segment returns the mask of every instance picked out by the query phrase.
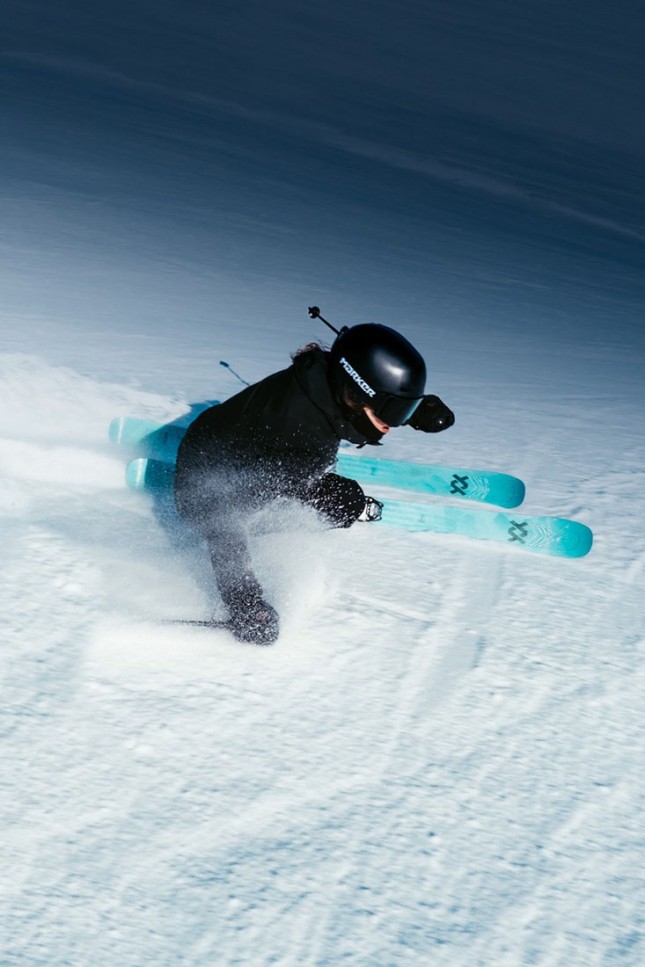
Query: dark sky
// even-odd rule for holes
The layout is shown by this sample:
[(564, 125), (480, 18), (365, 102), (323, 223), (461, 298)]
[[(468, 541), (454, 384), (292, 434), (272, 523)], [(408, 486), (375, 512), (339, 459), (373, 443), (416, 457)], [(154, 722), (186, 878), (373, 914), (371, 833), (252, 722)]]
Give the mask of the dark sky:
[(563, 324), (577, 309), (596, 326), (642, 313), (644, 285), (645, 195), (645, 7), (639, 3), (406, 0), (328, 0), (317, 8), (290, 0), (227, 0), (223, 2), (4, 0), (0, 13), (0, 105), (3, 284), (15, 311), (83, 312), (97, 303), (127, 326), (129, 303), (158, 299), (149, 311), (168, 323), (189, 304), (198, 316), (217, 293), (227, 308), (258, 303), (264, 293), (290, 310), (314, 293), (344, 311), (384, 321), (379, 312), (420, 318), (428, 308), (448, 327), (465, 316)]

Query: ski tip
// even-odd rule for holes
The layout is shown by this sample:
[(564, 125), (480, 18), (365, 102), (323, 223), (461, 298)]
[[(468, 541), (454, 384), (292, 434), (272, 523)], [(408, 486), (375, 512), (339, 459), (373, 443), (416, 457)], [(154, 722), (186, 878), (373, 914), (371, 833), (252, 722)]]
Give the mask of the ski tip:
[(580, 558), (585, 556), (591, 551), (593, 544), (593, 533), (588, 526), (580, 522), (571, 520), (563, 521), (564, 527), (561, 540), (554, 544), (552, 553), (556, 555), (571, 558)]
[(578, 523), (577, 552), (575, 556), (579, 557), (586, 556), (591, 550), (593, 546), (593, 533), (588, 526), (579, 522), (574, 523)]
[(524, 501), (526, 494), (526, 487), (524, 483), (521, 479), (507, 476), (507, 484), (503, 491), (501, 498), (497, 502), (498, 506), (508, 509), (512, 509), (520, 506)]
[(583, 557), (589, 553), (593, 544), (593, 533), (588, 526), (578, 521), (557, 517), (529, 517), (522, 521), (512, 520), (508, 533), (510, 535), (509, 542), (530, 551), (557, 557), (574, 559)]

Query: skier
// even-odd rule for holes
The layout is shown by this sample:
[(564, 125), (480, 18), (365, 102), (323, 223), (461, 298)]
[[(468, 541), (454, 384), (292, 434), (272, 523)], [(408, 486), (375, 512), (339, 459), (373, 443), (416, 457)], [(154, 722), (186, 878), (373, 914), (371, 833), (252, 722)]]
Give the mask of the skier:
[(292, 498), (316, 509), (332, 527), (348, 527), (358, 520), (379, 519), (381, 504), (365, 495), (358, 482), (331, 472), (342, 439), (359, 446), (378, 444), (391, 427), (406, 425), (423, 432), (439, 432), (454, 424), (454, 413), (435, 395), (424, 395), (426, 368), (422, 356), (399, 332), (379, 324), (363, 324), (336, 330), (313, 306), (308, 313), (328, 325), (337, 335), (329, 352), (313, 342), (292, 356), (292, 365), (245, 389), (223, 403), (206, 409), (189, 427), (178, 451), (175, 480), (175, 501), (180, 515), (206, 539), (219, 592), (230, 616), (229, 626), (237, 639), (264, 645), (277, 640), (280, 622), (276, 611), (264, 598), (263, 591), (253, 572), (244, 527), (250, 512), (278, 497)]

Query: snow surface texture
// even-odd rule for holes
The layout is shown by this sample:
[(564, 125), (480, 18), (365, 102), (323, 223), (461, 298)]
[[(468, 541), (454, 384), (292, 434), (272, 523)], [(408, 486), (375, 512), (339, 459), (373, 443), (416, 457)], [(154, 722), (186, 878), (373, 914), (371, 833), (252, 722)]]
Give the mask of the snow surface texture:
[[(0, 867), (0, 966), (24, 967), (644, 967), (644, 697), (645, 238), (645, 8), (642, 3), (374, 0), (187, 2), (4, 0), (0, 14), (0, 468), (3, 863)], [(583, 560), (562, 560), (460, 539), (365, 527), (328, 533), (304, 510), (263, 515), (252, 537), (258, 572), (281, 615), (283, 634), (273, 648), (242, 646), (225, 633), (162, 624), (219, 610), (204, 549), (161, 525), (151, 500), (124, 487), (124, 457), (106, 439), (112, 417), (176, 418), (194, 403), (230, 396), (239, 386), (221, 358), (250, 383), (285, 366), (297, 347), (332, 335), (305, 315), (314, 303), (336, 326), (371, 321), (401, 328), (428, 362), (429, 384), (457, 413), (454, 428), (429, 438), (403, 428), (387, 437), (382, 456), (493, 469), (519, 475), (527, 483), (526, 513), (574, 517), (594, 529), (594, 548)]]
[[(495, 438), (494, 465), (528, 481), (527, 511), (575, 516), (593, 526), (597, 543), (585, 560), (542, 559), (477, 542), (360, 527), (328, 533), (304, 510), (264, 522), (253, 538), (259, 573), (283, 617), (284, 633), (272, 649), (239, 645), (226, 633), (162, 625), (163, 618), (202, 616), (215, 604), (206, 557), (199, 545), (175, 543), (153, 516), (151, 500), (124, 488), (122, 455), (106, 442), (109, 419), (127, 413), (160, 420), (177, 417), (190, 402), (83, 375), (32, 355), (0, 356), (0, 447), (3, 572), (1, 595), (4, 745), (3, 792), (5, 851), (1, 883), (2, 963), (14, 965), (366, 965), (636, 965), (645, 962), (643, 942), (643, 570), (643, 442), (626, 417), (640, 384), (625, 382), (619, 400), (602, 402), (608, 428), (590, 427), (584, 404), (574, 410), (545, 375), (533, 393), (508, 385), (504, 424), (525, 429), (513, 439), (488, 426), (476, 399), (457, 407), (463, 427), (430, 440), (406, 429), (390, 436), (385, 455), (483, 464)], [(533, 415), (548, 399), (556, 427), (539, 434)], [(215, 368), (212, 397), (231, 393), (231, 376)]]

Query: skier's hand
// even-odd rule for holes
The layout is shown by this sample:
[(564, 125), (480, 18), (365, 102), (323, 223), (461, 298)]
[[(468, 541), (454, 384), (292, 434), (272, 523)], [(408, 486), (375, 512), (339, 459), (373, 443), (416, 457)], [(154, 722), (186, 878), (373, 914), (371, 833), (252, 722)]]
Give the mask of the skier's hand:
[(437, 395), (427, 395), (423, 399), (406, 425), (410, 425), (413, 429), (425, 432), (435, 433), (445, 430), (454, 424), (455, 420), (454, 414)]
[(238, 640), (258, 644), (270, 644), (277, 640), (279, 633), (279, 617), (274, 608), (263, 599), (258, 586), (247, 586), (233, 592), (226, 597), (230, 615), (228, 625), (232, 633)]
[(276, 641), (279, 635), (279, 619), (274, 607), (263, 601), (255, 610), (238, 614), (230, 619), (229, 626), (234, 637), (241, 641), (262, 645), (271, 644)]
[(332, 527), (348, 528), (358, 519), (365, 508), (366, 498), (361, 486), (354, 480), (329, 471), (308, 488), (304, 500), (311, 505), (325, 517)]

